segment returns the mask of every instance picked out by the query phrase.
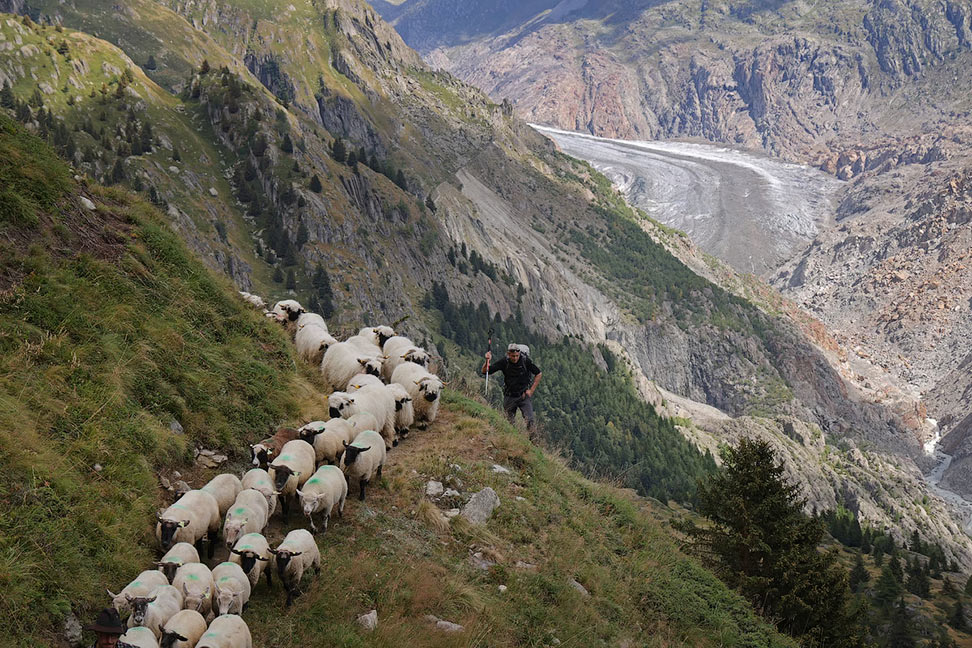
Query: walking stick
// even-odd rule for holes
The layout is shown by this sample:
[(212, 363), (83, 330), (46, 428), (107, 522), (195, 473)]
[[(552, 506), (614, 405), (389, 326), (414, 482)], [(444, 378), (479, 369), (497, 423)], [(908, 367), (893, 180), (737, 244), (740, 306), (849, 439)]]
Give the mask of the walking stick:
[[(485, 394), (488, 398), (489, 374), (490, 359), (488, 358), (486, 362), (485, 385)], [(489, 327), (488, 334), (488, 352), (491, 352), (491, 338), (493, 333), (493, 329)]]

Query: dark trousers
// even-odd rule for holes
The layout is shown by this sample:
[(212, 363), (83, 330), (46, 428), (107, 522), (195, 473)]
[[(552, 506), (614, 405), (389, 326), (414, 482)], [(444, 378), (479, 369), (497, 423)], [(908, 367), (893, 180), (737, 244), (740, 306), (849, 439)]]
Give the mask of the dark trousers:
[(513, 423), (517, 409), (521, 411), (523, 417), (527, 425), (529, 431), (533, 430), (535, 422), (531, 396), (524, 395), (520, 396), (504, 396), (504, 411), (509, 422)]

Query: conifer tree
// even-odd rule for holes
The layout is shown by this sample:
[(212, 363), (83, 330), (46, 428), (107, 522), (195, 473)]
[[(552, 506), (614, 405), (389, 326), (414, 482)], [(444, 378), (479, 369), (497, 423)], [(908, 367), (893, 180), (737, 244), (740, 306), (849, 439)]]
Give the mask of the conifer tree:
[(199, 75), (203, 75), (207, 74), (210, 70), (210, 64), (208, 63), (208, 59), (204, 59), (199, 69)]
[(904, 575), (900, 560), (896, 553), (892, 553), (889, 557), (888, 565), (893, 575), (898, 583), (904, 583)]
[(295, 244), (298, 250), (303, 247), (303, 245), (307, 243), (309, 237), (309, 233), (305, 223), (301, 221), (296, 237)]
[(912, 533), (909, 547), (912, 552), (919, 553), (924, 553), (919, 533), (916, 528)]
[(336, 162), (343, 163), (347, 160), (347, 150), (344, 141), (339, 137), (335, 139), (335, 140), (332, 146), (332, 157)]
[(907, 607), (903, 598), (900, 598), (896, 606), (895, 612), (892, 616), (886, 644), (890, 648), (917, 648), (917, 643), (914, 634), (913, 625), (908, 613)]
[(10, 84), (8, 80), (5, 80), (2, 89), (0, 89), (0, 107), (8, 109), (13, 109), (16, 105), (15, 98)]
[(289, 135), (290, 134), (285, 134), (281, 143), (281, 150), (286, 153), (290, 154), (294, 151), (293, 143)]
[(899, 596), (901, 592), (901, 584), (894, 575), (889, 565), (885, 565), (882, 569), (881, 573), (875, 585), (874, 592), (874, 602), (880, 607), (889, 611), (894, 602)]
[(293, 269), (289, 269), (286, 276), (286, 280), (285, 287), (289, 290), (295, 290), (297, 286), (296, 281), (295, 273)]
[(358, 159), (356, 153), (352, 151), (348, 154), (346, 164), (350, 167), (356, 170)]
[(314, 174), (311, 179), (309, 185), (310, 190), (316, 193), (320, 194), (322, 190), (322, 185), (318, 176)]
[(870, 575), (865, 566), (861, 552), (855, 555), (855, 563), (849, 575), (849, 585), (852, 591), (860, 593), (869, 581)]
[(319, 308), (318, 312), (325, 318), (329, 318), (334, 314), (333, 294), (329, 277), (322, 265), (318, 262), (312, 280), (312, 284), (319, 299)]
[(942, 589), (941, 591), (942, 595), (952, 597), (956, 595), (956, 590), (952, 583), (951, 579), (946, 576), (944, 576), (942, 580)]
[(284, 276), (280, 267), (276, 267), (272, 277), (272, 280), (277, 283), (283, 282)]
[(144, 69), (148, 70), (153, 71), (157, 69), (157, 63), (154, 55), (149, 55)]
[(970, 575), (969, 579), (968, 579), (964, 588), (964, 593), (967, 595), (972, 595), (972, 575)]
[(952, 609), (948, 619), (948, 624), (956, 630), (965, 631), (967, 627), (962, 597), (958, 597)]

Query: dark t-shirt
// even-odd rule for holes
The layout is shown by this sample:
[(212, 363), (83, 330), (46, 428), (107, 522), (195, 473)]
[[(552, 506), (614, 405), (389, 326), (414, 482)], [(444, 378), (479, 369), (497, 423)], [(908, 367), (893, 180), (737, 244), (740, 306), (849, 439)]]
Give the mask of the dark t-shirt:
[(505, 356), (489, 366), (489, 374), (502, 370), (504, 377), (504, 395), (517, 397), (523, 394), (531, 385), (534, 377), (542, 372), (527, 356), (522, 355), (517, 363), (511, 363)]

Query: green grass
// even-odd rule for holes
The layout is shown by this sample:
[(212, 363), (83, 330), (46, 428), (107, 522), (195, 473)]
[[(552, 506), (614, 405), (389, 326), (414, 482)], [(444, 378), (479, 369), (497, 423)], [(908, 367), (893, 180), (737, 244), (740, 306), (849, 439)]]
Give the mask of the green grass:
[[(292, 351), (282, 332), (242, 305), (228, 284), (201, 266), (154, 210), (124, 193), (88, 187), (99, 208), (96, 213), (81, 212), (65, 166), (42, 144), (0, 116), (0, 180), (38, 216), (33, 222), (1, 223), (0, 228), (21, 245), (4, 248), (1, 276), (13, 278), (0, 294), (0, 510), (0, 612), (14, 645), (34, 645), (70, 608), (85, 614), (104, 604), (104, 587), (126, 582), (153, 559), (152, 514), (159, 502), (154, 471), (164, 465), (186, 463), (195, 443), (240, 452), (244, 442), (296, 413)], [(183, 436), (168, 431), (173, 418), (186, 428)]]

